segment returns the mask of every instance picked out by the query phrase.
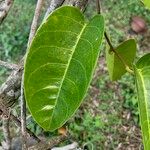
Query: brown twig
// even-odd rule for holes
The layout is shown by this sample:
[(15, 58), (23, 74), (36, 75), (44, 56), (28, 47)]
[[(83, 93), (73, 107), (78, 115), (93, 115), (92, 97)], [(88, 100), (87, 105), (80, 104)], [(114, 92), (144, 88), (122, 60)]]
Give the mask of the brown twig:
[[(26, 130), (29, 136), (33, 138), (33, 139), (39, 143), (40, 142), (42, 141), (32, 132), (27, 128), (26, 129)], [(10, 113), (10, 119), (14, 121), (18, 127), (21, 127), (21, 123), (19, 119), (17, 117)]]
[(101, 14), (101, 5), (100, 0), (96, 0), (97, 13), (100, 14)]
[(49, 14), (57, 8), (62, 5), (65, 0), (51, 0), (50, 4), (47, 10), (44, 18), (46, 19)]
[[(10, 120), (11, 120), (15, 122), (17, 126), (21, 128), (21, 121), (15, 116), (11, 113), (10, 113), (8, 108), (3, 104), (0, 103), (0, 116), (4, 116), (10, 118)], [(33, 139), (39, 143), (40, 142), (42, 141), (32, 132), (27, 128), (26, 129), (26, 130), (29, 136), (33, 138)]]
[(113, 52), (119, 59), (123, 64), (125, 67), (126, 68), (128, 66), (125, 61), (118, 53), (113, 46), (106, 32), (104, 32), (104, 35), (107, 42), (110, 47), (110, 52)]
[(29, 150), (45, 150), (50, 149), (57, 145), (63, 141), (67, 139), (67, 136), (63, 135), (55, 137), (54, 137), (48, 141), (46, 142), (41, 142), (29, 148)]
[(88, 3), (88, 0), (65, 0), (64, 5), (69, 5), (77, 7), (78, 7), (83, 13)]
[(110, 52), (113, 52), (118, 58), (125, 67), (126, 71), (132, 74), (134, 74), (133, 70), (130, 69), (130, 68), (124, 59), (115, 49), (112, 45), (110, 41), (106, 32), (104, 32), (104, 35), (106, 40), (110, 47)]
[(11, 75), (9, 76), (5, 82), (1, 85), (0, 90), (0, 104), (4, 104), (6, 107), (10, 107), (10, 103), (15, 103), (18, 98), (19, 98), (20, 94), (20, 90), (21, 80), (22, 72), (23, 70), (21, 69), (16, 70), (12, 71)]
[(0, 4), (0, 24), (3, 22), (7, 15), (10, 9), (13, 4), (14, 0), (5, 0), (3, 3), (3, 0)]
[(19, 66), (15, 64), (10, 64), (12, 63), (5, 62), (1, 60), (0, 61), (0, 66), (13, 70), (15, 70), (19, 69)]
[[(105, 30), (104, 35), (107, 42), (110, 47), (111, 52), (112, 51), (116, 51), (115, 50), (106, 32)], [(101, 14), (101, 5), (100, 0), (96, 0), (97, 13), (100, 14)]]
[(9, 124), (10, 118), (8, 117), (4, 118), (6, 117), (3, 117), (3, 132), (5, 139), (4, 149), (6, 150), (10, 150), (11, 148), (11, 139), (10, 135)]
[(43, 4), (43, 1), (45, 0), (38, 0), (37, 3), (35, 11), (34, 16), (31, 27), (28, 41), (28, 48), (30, 46), (30, 42), (31, 43), (34, 36), (36, 32), (38, 24), (38, 22), (40, 15)]
[[(27, 149), (27, 145), (26, 143), (27, 141), (26, 136), (27, 138), (26, 133), (26, 103), (24, 97), (24, 72), (22, 75), (21, 90), (21, 104), (20, 102), (21, 106), (21, 127), (22, 143), (22, 149), (25, 149), (23, 150)], [(39, 17), (40, 17), (41, 11), (43, 5), (43, 1), (45, 0), (38, 0), (37, 3), (35, 11), (34, 16), (31, 27), (30, 32), (29, 38), (28, 41), (28, 47), (29, 47), (35, 35), (37, 29)]]
[(116, 50), (115, 49), (112, 44), (105, 30), (104, 35), (106, 40), (110, 48), (110, 52), (114, 51), (113, 52)]
[(50, 150), (70, 150), (73, 149), (71, 150), (75, 149), (73, 150), (77, 149), (78, 145), (78, 143), (76, 142), (72, 142), (74, 143), (70, 144), (60, 147), (55, 147)]
[(77, 142), (72, 142), (74, 143), (70, 144), (60, 147), (55, 147), (50, 150), (77, 150), (78, 144)]
[[(110, 48), (110, 52), (112, 52), (117, 56), (120, 61), (124, 66), (127, 72), (132, 73), (130, 74), (134, 74), (133, 70), (131, 70), (129, 66), (124, 59), (116, 50), (113, 46), (105, 30), (104, 35), (106, 40)], [(101, 14), (101, 5), (100, 0), (96, 0), (97, 12), (99, 14)]]

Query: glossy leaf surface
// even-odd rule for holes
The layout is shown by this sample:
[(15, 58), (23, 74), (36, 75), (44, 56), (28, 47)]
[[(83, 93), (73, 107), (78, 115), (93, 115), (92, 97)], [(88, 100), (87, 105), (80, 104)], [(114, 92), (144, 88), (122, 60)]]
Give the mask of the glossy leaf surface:
[(38, 31), (32, 43), (27, 56), (25, 66), (24, 84), (25, 88), (25, 95), (27, 102), (28, 107), (32, 115), (38, 124), (43, 128), (51, 131), (56, 129), (60, 127), (70, 118), (80, 105), (85, 95), (93, 74), (94, 68), (96, 65), (100, 50), (99, 50), (102, 40), (104, 29), (104, 20), (101, 15), (97, 15), (87, 23), (86, 22), (83, 15), (77, 8), (68, 6), (64, 6), (54, 11), (41, 26)]
[[(124, 65), (120, 60), (113, 52), (109, 52), (109, 49), (106, 50), (106, 55), (107, 65), (110, 77), (112, 81), (114, 81), (120, 79), (122, 75), (124, 75), (126, 73), (126, 69)], [(121, 44), (115, 49), (119, 55), (123, 58), (128, 65), (129, 66), (131, 67), (135, 57), (136, 53), (136, 43), (134, 39), (130, 39), (126, 41)]]
[(135, 71), (137, 87), (138, 97), (138, 103), (140, 114), (140, 120), (142, 132), (143, 138), (143, 142), (145, 150), (150, 150), (150, 53), (140, 58), (135, 67)]

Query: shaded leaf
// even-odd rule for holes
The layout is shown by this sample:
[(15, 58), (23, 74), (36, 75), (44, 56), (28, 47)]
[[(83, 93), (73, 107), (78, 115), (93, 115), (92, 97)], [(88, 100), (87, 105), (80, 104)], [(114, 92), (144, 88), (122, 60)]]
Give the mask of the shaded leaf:
[[(107, 65), (110, 77), (112, 81), (114, 81), (120, 79), (122, 75), (124, 75), (126, 73), (126, 69), (124, 65), (121, 61), (113, 52), (108, 52), (111, 50), (107, 49), (106, 52), (106, 57)], [(123, 58), (130, 68), (131, 66), (132, 68), (132, 64), (134, 60), (136, 53), (136, 43), (134, 39), (130, 39), (122, 43), (115, 49), (119, 55)]]
[(101, 44), (104, 30), (104, 20), (101, 15), (97, 15), (88, 23), (86, 23), (84, 17), (81, 13), (77, 8), (68, 6), (64, 6), (54, 11), (42, 25), (39, 29), (32, 43), (27, 56), (25, 66), (24, 84), (25, 88), (25, 95), (27, 102), (28, 107), (32, 115), (36, 121), (40, 126), (46, 130), (54, 130), (60, 127), (70, 118), (80, 105), (85, 95), (91, 79), (93, 72), (95, 66), (99, 55), (99, 48)]
[(140, 113), (140, 122), (142, 131), (143, 139), (144, 146), (145, 150), (150, 150), (150, 53), (148, 54), (147, 54), (141, 58), (140, 58), (135, 67), (135, 73), (137, 86), (138, 98), (138, 105)]

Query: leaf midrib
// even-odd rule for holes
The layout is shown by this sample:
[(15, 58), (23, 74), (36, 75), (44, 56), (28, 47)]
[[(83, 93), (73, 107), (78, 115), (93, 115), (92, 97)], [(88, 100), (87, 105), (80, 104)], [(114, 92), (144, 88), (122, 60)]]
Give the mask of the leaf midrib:
[[(60, 92), (61, 92), (62, 86), (64, 82), (68, 69), (70, 65), (70, 63), (72, 59), (77, 46), (83, 33), (85, 28), (86, 28), (87, 24), (85, 23), (83, 26), (82, 31), (81, 29), (79, 36), (78, 34), (77, 39), (75, 45), (74, 44), (72, 54), (68, 62), (68, 64), (64, 73), (64, 75), (62, 79), (62, 81), (60, 85), (60, 86), (56, 100), (54, 107), (55, 108), (57, 104)], [(50, 121), (49, 128), (50, 128), (54, 113), (55, 109), (54, 109), (52, 113), (52, 115)]]

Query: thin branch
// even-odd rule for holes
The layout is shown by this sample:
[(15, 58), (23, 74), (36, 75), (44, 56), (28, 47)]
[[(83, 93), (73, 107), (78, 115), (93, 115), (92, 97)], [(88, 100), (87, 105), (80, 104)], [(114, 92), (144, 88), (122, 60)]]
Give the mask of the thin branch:
[[(133, 70), (130, 69), (130, 68), (122, 56), (115, 50), (110, 41), (106, 32), (104, 34), (106, 40), (110, 47), (110, 52), (112, 52), (118, 57), (121, 62), (125, 67), (126, 71), (132, 74), (134, 74)], [(111, 48), (111, 46), (112, 46), (112, 47)]]
[[(21, 106), (21, 127), (22, 143), (22, 148), (23, 150), (27, 149), (27, 145), (26, 143), (27, 141), (26, 136), (27, 138), (26, 133), (26, 103), (24, 97), (24, 73), (22, 75), (21, 90), (21, 104), (20, 102)], [(38, 23), (38, 22), (40, 15), (43, 3), (44, 0), (38, 0), (37, 3), (35, 11), (34, 16), (32, 23), (29, 37), (28, 42), (28, 47), (29, 47), (32, 41), (37, 29)]]
[(112, 44), (105, 30), (104, 35), (106, 40), (110, 48), (110, 52), (113, 51), (114, 53), (115, 49)]
[(85, 11), (83, 10), (85, 10), (88, 3), (88, 0), (65, 0), (64, 5), (69, 5), (77, 7), (83, 12)]
[(101, 5), (100, 0), (96, 0), (97, 13), (100, 14), (101, 14)]
[[(113, 52), (118, 58), (125, 67), (126, 71), (132, 74), (134, 74), (133, 70), (131, 69), (130, 68), (122, 56), (116, 51), (111, 42), (105, 30), (104, 35), (107, 42), (110, 47), (110, 52)], [(97, 13), (100, 14), (101, 14), (101, 5), (100, 0), (96, 0), (97, 9)]]
[(46, 19), (48, 15), (52, 12), (57, 8), (63, 4), (65, 0), (51, 0), (51, 2), (47, 10), (44, 18)]
[(29, 150), (45, 150), (50, 149), (57, 145), (63, 141), (67, 139), (67, 136), (62, 135), (60, 136), (54, 137), (48, 141), (46, 142), (41, 142), (29, 148)]
[[(106, 32), (105, 30), (104, 35), (107, 42), (110, 47), (110, 51), (115, 51), (115, 50)], [(97, 14), (101, 14), (101, 5), (100, 0), (96, 0)]]
[(36, 32), (38, 24), (38, 22), (40, 15), (43, 3), (44, 0), (38, 0), (37, 3), (34, 16), (31, 27), (29, 38), (28, 43), (28, 47), (30, 46), (30, 42), (31, 43), (34, 36)]
[(9, 124), (10, 118), (8, 117), (9, 118), (5, 117), (7, 118), (3, 117), (3, 132), (5, 140), (4, 147), (5, 150), (10, 150), (11, 148), (11, 139), (10, 135)]
[[(18, 127), (21, 127), (21, 123), (19, 119), (17, 117), (10, 113), (10, 119), (14, 121)], [(29, 136), (31, 137), (39, 143), (40, 142), (42, 141), (32, 132), (27, 128), (26, 129), (26, 130)]]
[[(3, 116), (11, 118), (9, 119), (15, 122), (17, 126), (21, 128), (21, 122), (17, 117), (10, 113), (8, 108), (2, 103), (0, 103), (0, 116)], [(32, 132), (27, 128), (26, 129), (26, 130), (29, 136), (31, 137), (39, 143), (40, 142), (42, 141)]]
[(13, 4), (14, 0), (6, 0), (3, 2), (4, 1), (0, 2), (0, 24), (3, 22), (7, 15), (10, 9)]
[(1, 106), (2, 104), (6, 107), (11, 107), (12, 104), (15, 103), (18, 98), (19, 98), (20, 94), (21, 79), (23, 70), (21, 69), (16, 70), (12, 71), (11, 75), (9, 76), (5, 82), (1, 85), (0, 90), (0, 102)]
[(15, 64), (10, 64), (12, 63), (5, 62), (1, 60), (0, 61), (0, 66), (13, 70), (15, 70), (19, 69), (19, 66)]
[(21, 89), (21, 104), (20, 102), (21, 106), (21, 128), (22, 142), (22, 149), (25, 150), (27, 149), (27, 143), (26, 145), (27, 140), (26, 129), (26, 103), (24, 97), (24, 82), (23, 84), (24, 80), (24, 72), (22, 76)]
[(62, 147), (55, 147), (50, 150), (73, 150), (77, 149), (78, 145), (78, 143), (74, 142), (73, 143)]

